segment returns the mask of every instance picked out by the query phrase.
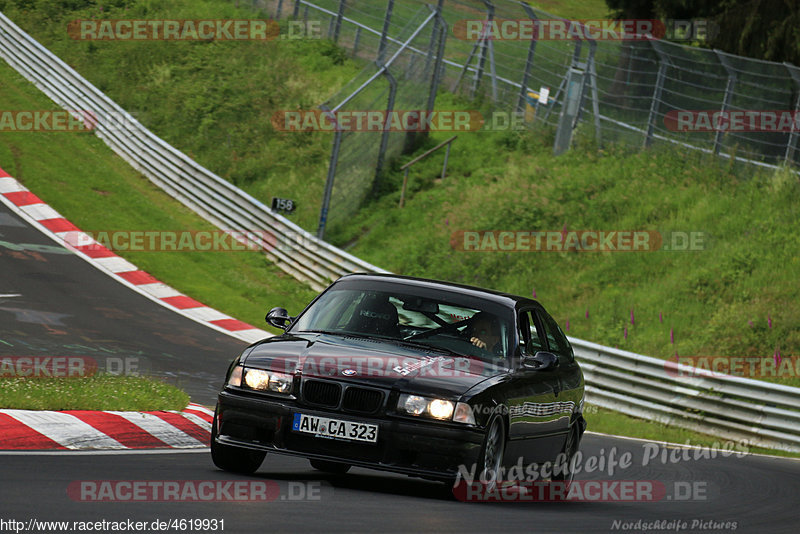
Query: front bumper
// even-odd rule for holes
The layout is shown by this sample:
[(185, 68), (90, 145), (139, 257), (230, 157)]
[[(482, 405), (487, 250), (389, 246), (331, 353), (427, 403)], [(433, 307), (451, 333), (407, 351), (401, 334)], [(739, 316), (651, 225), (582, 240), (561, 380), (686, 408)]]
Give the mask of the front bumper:
[[(454, 423), (443, 423), (432, 421), (419, 421), (382, 416), (365, 416), (300, 406), (295, 401), (244, 395), (225, 390), (219, 394), (218, 417), (221, 423), (217, 431), (217, 443), (264, 451), (346, 463), (351, 465), (434, 479), (448, 480), (454, 478), (462, 464), (469, 470), (476, 464), (483, 439), (483, 432), (475, 427), (456, 428)], [(379, 427), (377, 444), (321, 438), (291, 430), (294, 415), (298, 413), (374, 424)]]

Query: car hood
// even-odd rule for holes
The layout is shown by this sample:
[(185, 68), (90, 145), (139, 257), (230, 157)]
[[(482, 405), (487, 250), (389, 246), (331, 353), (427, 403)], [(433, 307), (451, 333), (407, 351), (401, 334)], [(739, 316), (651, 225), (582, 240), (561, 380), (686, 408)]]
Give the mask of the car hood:
[(428, 349), (411, 345), (398, 341), (329, 334), (287, 334), (265, 340), (255, 345), (243, 356), (241, 363), (246, 366), (286, 373), (301, 373), (303, 377), (318, 377), (415, 393), (455, 396), (461, 395), (477, 384), (504, 371), (502, 367), (476, 359), (459, 356), (433, 348)]

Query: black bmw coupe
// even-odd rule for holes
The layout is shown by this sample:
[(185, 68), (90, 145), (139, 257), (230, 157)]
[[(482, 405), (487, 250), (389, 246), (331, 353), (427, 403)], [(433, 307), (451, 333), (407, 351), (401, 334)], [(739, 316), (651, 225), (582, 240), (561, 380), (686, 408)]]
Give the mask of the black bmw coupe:
[[(480, 474), (489, 481), (501, 476), (507, 466), (569, 460), (576, 452), (586, 426), (583, 416), (584, 379), (569, 342), (555, 321), (536, 300), (462, 285), (400, 276), (355, 274), (339, 278), (294, 318), (283, 308), (272, 308), (265, 320), (286, 333), (253, 344), (232, 361), (218, 399), (212, 430), (211, 452), (214, 463), (224, 470), (250, 474), (258, 469), (268, 452), (306, 457), (316, 469), (342, 474), (354, 465), (444, 481), (455, 481), (459, 474)], [(553, 479), (569, 477), (568, 468), (555, 471)]]

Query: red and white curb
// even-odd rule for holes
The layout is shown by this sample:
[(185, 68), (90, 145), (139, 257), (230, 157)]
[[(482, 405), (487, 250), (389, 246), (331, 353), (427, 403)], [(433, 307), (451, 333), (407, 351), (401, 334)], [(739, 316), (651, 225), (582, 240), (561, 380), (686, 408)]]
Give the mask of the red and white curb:
[(202, 405), (189, 404), (184, 411), (121, 412), (115, 411), (37, 411), (4, 409), (0, 410), (0, 450), (33, 450), (56, 449), (68, 450), (87, 449), (142, 449), (165, 448), (183, 449), (202, 448), (209, 446), (213, 412)]
[[(80, 257), (129, 287), (168, 308), (206, 326), (250, 343), (272, 336), (272, 334), (213, 309), (187, 296), (168, 286), (105, 247), (83, 232), (0, 168), (0, 199), (12, 210), (59, 244), (73, 251)], [(82, 246), (75, 246), (65, 240), (68, 234), (73, 241), (78, 235)]]

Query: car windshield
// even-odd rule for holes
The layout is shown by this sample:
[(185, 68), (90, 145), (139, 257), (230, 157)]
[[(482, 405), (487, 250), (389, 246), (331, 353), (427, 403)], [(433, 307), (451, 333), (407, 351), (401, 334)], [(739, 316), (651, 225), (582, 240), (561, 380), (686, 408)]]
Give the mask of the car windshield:
[(491, 301), (461, 294), (455, 291), (432, 290), (411, 286), (383, 284), (370, 284), (370, 289), (341, 283), (327, 290), (300, 315), (290, 328), (288, 332), (319, 332), (338, 335), (365, 336), (416, 344), (486, 361), (507, 360), (512, 342), (511, 314), (503, 307)]

